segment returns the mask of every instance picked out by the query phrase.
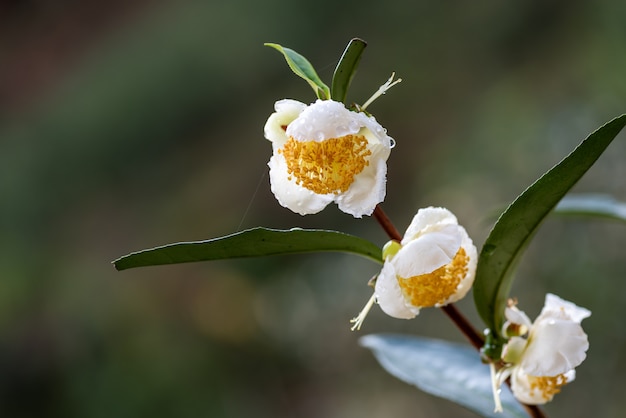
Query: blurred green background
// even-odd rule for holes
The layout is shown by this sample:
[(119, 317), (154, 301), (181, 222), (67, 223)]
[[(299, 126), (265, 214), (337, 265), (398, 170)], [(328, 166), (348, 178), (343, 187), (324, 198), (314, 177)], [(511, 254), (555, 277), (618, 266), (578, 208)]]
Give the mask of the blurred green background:
[[(14, 0), (0, 3), (0, 417), (470, 417), (474, 415), (457, 406), (422, 393), (386, 374), (357, 340), (362, 334), (391, 331), (464, 341), (449, 320), (438, 310), (426, 310), (414, 321), (393, 320), (375, 307), (360, 333), (350, 332), (348, 322), (371, 296), (366, 283), (379, 267), (354, 256), (328, 254), (192, 264), (115, 272), (109, 261), (129, 252), (171, 242), (211, 238), (255, 226), (333, 228), (361, 235), (383, 246), (387, 238), (372, 219), (355, 220), (331, 206), (316, 216), (300, 217), (279, 206), (270, 192), (266, 164), (272, 151), (261, 130), (276, 100), (289, 97), (310, 103), (315, 98), (306, 83), (290, 73), (281, 56), (262, 43), (278, 42), (307, 56), (327, 83), (348, 40), (358, 35), (369, 43), (347, 99), (362, 103), (394, 72), (405, 80), (369, 108), (398, 143), (389, 160), (388, 197), (383, 207), (402, 231), (420, 206), (444, 205), (453, 211), (480, 247), (496, 213), (596, 127), (626, 111), (626, 3), (615, 1), (388, 1), (334, 2), (147, 0), (128, 1)], [(592, 344), (586, 362), (577, 369), (577, 380), (545, 408), (550, 416), (619, 416), (626, 406), (626, 332), (622, 318), (626, 301), (626, 226), (614, 222), (551, 218), (542, 227), (523, 260), (513, 293), (531, 318), (539, 312), (546, 292), (552, 292), (594, 311), (584, 324)], [(603, 192), (626, 201), (626, 137), (622, 133), (575, 189), (580, 192)], [(458, 307), (481, 328), (469, 296)]]

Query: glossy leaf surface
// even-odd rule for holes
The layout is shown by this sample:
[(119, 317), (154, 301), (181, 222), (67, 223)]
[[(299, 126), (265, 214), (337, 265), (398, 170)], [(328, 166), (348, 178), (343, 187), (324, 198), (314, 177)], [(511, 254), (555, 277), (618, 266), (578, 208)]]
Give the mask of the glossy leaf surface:
[(273, 48), (282, 53), (289, 66), (294, 73), (308, 82), (315, 92), (319, 99), (325, 100), (330, 98), (330, 89), (319, 77), (312, 65), (305, 57), (293, 50), (274, 43), (265, 43), (265, 45)]
[(479, 257), (477, 272), (473, 290), (476, 307), (481, 317), (490, 329), (498, 336), (504, 318), (504, 309), (512, 283), (516, 264), (540, 224), (572, 187), (595, 162), (626, 124), (626, 115), (622, 115), (601, 127), (584, 140), (566, 157), (558, 164), (542, 176), (519, 196), (505, 211), (497, 221), (484, 244)]
[(626, 222), (626, 202), (618, 201), (612, 196), (600, 194), (579, 194), (575, 195), (569, 195), (564, 197), (555, 208), (554, 213), (558, 215), (569, 216), (576, 216), (605, 219)]
[(259, 227), (217, 238), (201, 241), (176, 243), (131, 253), (118, 259), (113, 262), (117, 270), (121, 270), (137, 267), (215, 260), (313, 252), (344, 252), (356, 254), (382, 264), (382, 253), (379, 247), (367, 240), (351, 235), (335, 231), (293, 228), (289, 230), (278, 230)]
[(345, 102), (348, 90), (359, 63), (363, 52), (368, 43), (358, 38), (355, 38), (350, 41), (343, 54), (334, 72), (331, 88), (331, 98), (336, 101), (341, 102)]
[(494, 401), (491, 386), (491, 379), (488, 365), (482, 363), (478, 352), (471, 347), (445, 341), (420, 337), (384, 334), (366, 336), (360, 339), (361, 345), (371, 350), (383, 368), (392, 375), (405, 382), (416, 386), (425, 392), (461, 405), (485, 417), (500, 418), (527, 418), (525, 410), (515, 399), (507, 387), (501, 389), (501, 398), (504, 411), (500, 413), (494, 413)]

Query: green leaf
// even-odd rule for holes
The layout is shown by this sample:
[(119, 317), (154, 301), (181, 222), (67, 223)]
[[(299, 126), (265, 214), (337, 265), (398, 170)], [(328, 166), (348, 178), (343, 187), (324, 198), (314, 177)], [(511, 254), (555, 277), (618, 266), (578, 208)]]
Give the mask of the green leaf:
[(592, 217), (626, 222), (626, 202), (622, 202), (617, 200), (612, 196), (600, 194), (580, 194), (578, 195), (568, 195), (563, 198), (555, 208), (554, 213), (558, 215)]
[(325, 100), (330, 98), (330, 88), (320, 79), (312, 65), (305, 57), (293, 50), (274, 43), (265, 43), (264, 45), (275, 49), (282, 53), (291, 69), (294, 73), (308, 82), (315, 92), (319, 99)]
[(176, 243), (131, 253), (112, 262), (117, 270), (121, 270), (136, 267), (182, 263), (225, 259), (314, 252), (344, 252), (356, 254), (382, 264), (382, 252), (380, 248), (371, 242), (361, 238), (336, 231), (322, 230), (309, 230), (297, 228), (286, 230), (277, 230), (258, 227), (222, 237), (201, 241)]
[(348, 90), (359, 63), (363, 52), (368, 43), (358, 38), (354, 38), (348, 44), (335, 70), (332, 81), (331, 90), (331, 98), (336, 101), (341, 102), (345, 102)]
[(486, 240), (480, 253), (473, 291), (476, 307), (481, 317), (496, 336), (500, 336), (500, 330), (504, 320), (504, 309), (512, 283), (516, 264), (531, 238), (544, 218), (549, 214), (559, 201), (594, 163), (626, 124), (626, 115), (622, 115), (602, 126), (583, 141), (564, 159), (535, 182), (512, 203), (499, 218)]
[(524, 408), (515, 399), (507, 387), (503, 387), (500, 395), (504, 412), (495, 414), (489, 366), (481, 362), (478, 352), (467, 346), (434, 339), (396, 335), (382, 335), (368, 335), (360, 339), (361, 345), (371, 350), (383, 368), (392, 375), (405, 382), (416, 386), (424, 392), (449, 400), (465, 407), (485, 417), (502, 418), (527, 418)]

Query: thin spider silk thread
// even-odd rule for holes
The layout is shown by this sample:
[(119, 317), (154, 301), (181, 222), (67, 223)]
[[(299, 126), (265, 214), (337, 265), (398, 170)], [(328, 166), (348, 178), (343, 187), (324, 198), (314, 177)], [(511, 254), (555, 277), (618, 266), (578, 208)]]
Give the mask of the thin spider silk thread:
[(241, 228), (250, 210), (257, 195), (261, 185), (265, 178), (267, 174), (266, 172), (266, 168), (264, 168), (254, 191), (244, 212), (240, 222), (237, 228), (238, 231), (241, 231)]

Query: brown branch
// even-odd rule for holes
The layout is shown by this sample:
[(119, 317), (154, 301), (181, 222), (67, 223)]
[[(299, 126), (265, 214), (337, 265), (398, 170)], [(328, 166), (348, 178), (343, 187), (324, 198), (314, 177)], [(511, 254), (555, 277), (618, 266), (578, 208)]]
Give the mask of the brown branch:
[(520, 402), (521, 404), (525, 409), (531, 418), (547, 418), (547, 417), (540, 408), (536, 405), (530, 405)]
[(484, 343), (484, 338), (471, 324), (452, 303), (441, 308), (445, 313), (455, 324), (467, 338), (473, 347), (479, 350), (483, 347)]
[(389, 238), (398, 242), (402, 240), (402, 236), (390, 220), (382, 209), (377, 205), (373, 213), (374, 218), (375, 218), (385, 231), (389, 237)]

